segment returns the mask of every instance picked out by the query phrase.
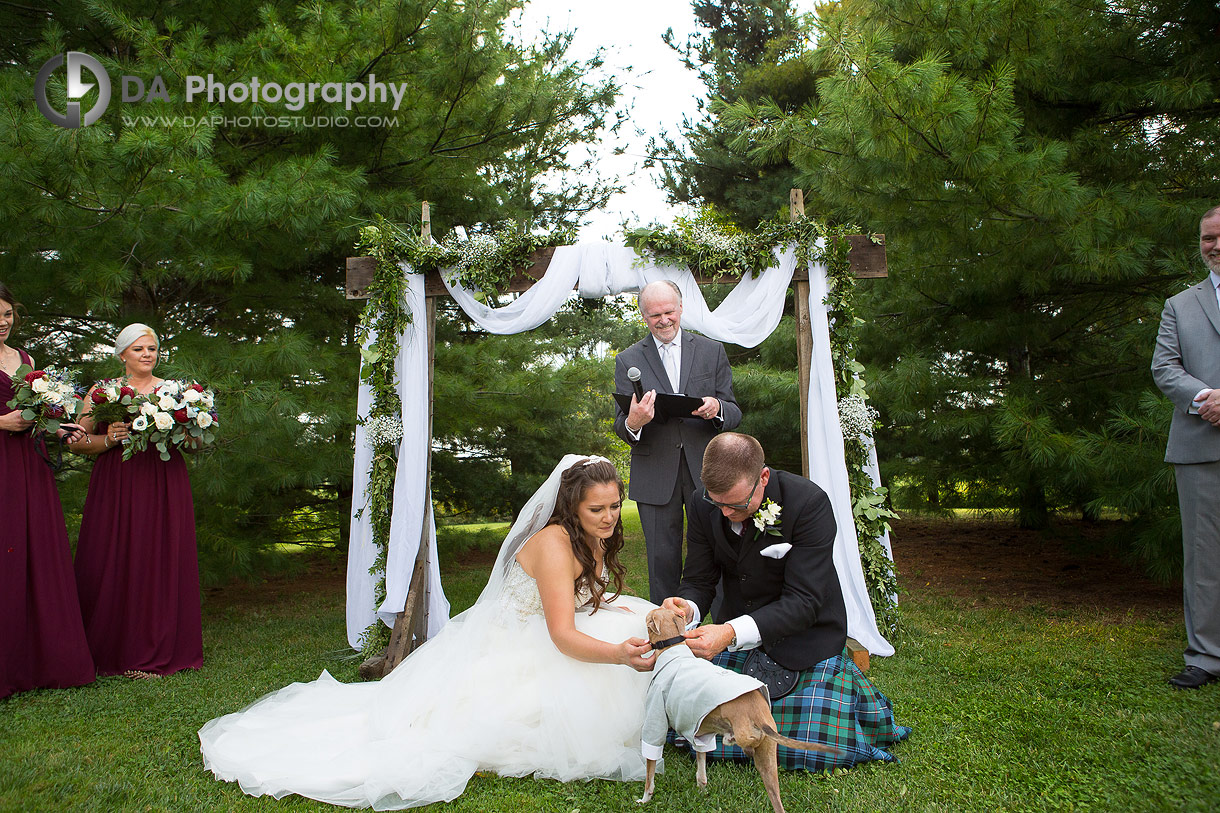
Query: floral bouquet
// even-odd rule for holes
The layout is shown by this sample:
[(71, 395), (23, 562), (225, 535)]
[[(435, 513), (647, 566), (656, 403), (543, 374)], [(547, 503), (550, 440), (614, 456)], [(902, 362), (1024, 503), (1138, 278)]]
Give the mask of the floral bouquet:
[(138, 413), (138, 394), (136, 389), (126, 384), (120, 379), (101, 380), (89, 395), (89, 400), (92, 405), (90, 416), (95, 426), (100, 424), (129, 423)]
[(138, 414), (131, 423), (130, 443), (124, 448), (123, 459), (128, 460), (135, 454), (152, 446), (157, 448), (163, 461), (170, 460), (170, 448), (187, 446), (192, 452), (214, 442), (219, 423), (215, 409), (215, 393), (196, 382), (168, 379), (157, 386), (150, 394), (141, 396), (137, 400)]
[(23, 364), (15, 372), (12, 378), (15, 389), (14, 397), (7, 402), (8, 407), (21, 413), (22, 418), (33, 422), (34, 434), (48, 433), (55, 434), (62, 423), (71, 422), (80, 411), (82, 404), (76, 390), (76, 371), (50, 369), (34, 370), (28, 365)]

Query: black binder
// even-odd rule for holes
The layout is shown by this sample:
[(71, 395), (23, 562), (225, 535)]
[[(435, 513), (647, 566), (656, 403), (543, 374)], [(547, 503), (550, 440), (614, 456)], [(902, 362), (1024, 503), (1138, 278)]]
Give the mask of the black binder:
[[(688, 417), (693, 418), (692, 412), (703, 404), (703, 398), (678, 394), (673, 394), (657, 392), (654, 406), (656, 415), (663, 420), (672, 417), (681, 418)], [(631, 401), (634, 394), (613, 393), (614, 397), (619, 407), (625, 415), (629, 412)]]

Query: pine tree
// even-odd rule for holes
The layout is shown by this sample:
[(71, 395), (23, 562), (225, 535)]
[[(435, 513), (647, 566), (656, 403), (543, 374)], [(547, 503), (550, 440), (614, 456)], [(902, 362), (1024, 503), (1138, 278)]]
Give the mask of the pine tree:
[(700, 121), (684, 121), (680, 140), (664, 135), (650, 144), (650, 151), (662, 167), (662, 182), (672, 202), (711, 205), (729, 214), (742, 226), (750, 227), (783, 211), (797, 174), (785, 155), (774, 155), (763, 161), (731, 143), (738, 133), (723, 120), (721, 112), (727, 104), (766, 96), (782, 109), (792, 113), (807, 104), (816, 92), (816, 77), (805, 62), (796, 58), (807, 38), (802, 18), (794, 12), (791, 1), (741, 2), (737, 0), (693, 0), (692, 5), (699, 29), (680, 45), (669, 33), (666, 40), (681, 56), (687, 68), (698, 71), (709, 95), (698, 103), (703, 116)]
[[(43, 12), (16, 3), (0, 6), (7, 37), (0, 86), (0, 276), (27, 304), (24, 342), (43, 360), (82, 366), (88, 378), (116, 375), (120, 368), (103, 353), (119, 326), (141, 320), (160, 330), (167, 361), (159, 373), (190, 375), (215, 385), (221, 393), (221, 442), (217, 452), (197, 461), (192, 473), (205, 569), (215, 576), (247, 568), (273, 543), (341, 540), (347, 530), (358, 357), (353, 332), (361, 305), (343, 298), (344, 263), (361, 223), (377, 213), (399, 222), (417, 218), (421, 200), (432, 201), (437, 234), (454, 225), (530, 222), (544, 227), (573, 225), (579, 214), (605, 201), (609, 186), (567, 160), (568, 147), (598, 139), (618, 91), (611, 81), (589, 79), (599, 61), (575, 62), (565, 57), (569, 34), (525, 47), (506, 36), (506, 18), (521, 3), (511, 0), (360, 2), (137, 3), (130, 0), (64, 1)], [(48, 123), (34, 104), (34, 78), (43, 62), (72, 49), (98, 58), (115, 86), (110, 104), (100, 121), (73, 131)], [(405, 82), (405, 102), (368, 101), (353, 109), (317, 98), (296, 112), (270, 101), (186, 100), (185, 77), (212, 74), (221, 82), (304, 83)], [(167, 83), (168, 99), (122, 102), (122, 76)], [(393, 119), (385, 126), (316, 126), (319, 119), (353, 118), (357, 114)], [(61, 69), (48, 85), (51, 106), (65, 110), (65, 73)], [(74, 511), (84, 484), (68, 482), (66, 503)], [(278, 117), (272, 126), (242, 121), (253, 116)], [(87, 110), (97, 98), (94, 88), (81, 104)]]
[(791, 116), (770, 104), (737, 106), (732, 120), (764, 127), (769, 149), (784, 149), (818, 199), (844, 216), (887, 234), (893, 275), (875, 291), (869, 360), (886, 370), (873, 389), (894, 432), (880, 444), (902, 456), (894, 474), (942, 502), (970, 488), (1018, 509), (1022, 525), (1041, 526), (1051, 508), (1092, 504), (1107, 473), (1091, 471), (1070, 451), (1073, 439), (1100, 425), (1110, 408), (1130, 409), (1149, 388), (1148, 363), (1162, 297), (1199, 275), (1193, 236), (1199, 213), (1218, 193), (1212, 131), (1216, 125), (1220, 46), (1214, 34), (1214, 12), (1197, 3), (925, 3), (869, 0), (830, 7), (817, 24), (818, 47), (805, 56), (817, 70), (829, 70), (816, 103)]
[[(849, 0), (820, 7), (808, 48), (796, 58), (817, 81), (799, 110), (758, 88), (719, 111), (716, 136), (760, 170), (784, 159), (797, 168), (809, 210), (886, 234), (891, 278), (864, 291), (859, 307), (868, 320), (861, 357), (870, 367), (870, 391), (887, 427), (877, 439), (887, 481), (900, 487), (906, 501), (943, 509), (963, 505), (1013, 507), (1024, 525), (1044, 525), (1052, 509), (1081, 508), (1088, 517), (1109, 506), (1150, 519), (1169, 514), (1159, 451), (1164, 442), (1145, 396), (1154, 391), (1148, 367), (1162, 299), (1202, 276), (1195, 245), (1199, 213), (1220, 199), (1220, 174), (1214, 136), (1220, 104), (1220, 44), (1213, 2), (949, 2), (945, 0)], [(1179, 546), (1163, 522), (1156, 542), (1144, 545), (1147, 558), (1172, 557)], [(1124, 469), (1112, 449), (1136, 439), (1158, 454), (1126, 456)], [(707, 200), (719, 200), (723, 190), (709, 182)], [(696, 174), (684, 173), (697, 190), (704, 188)], [(1138, 477), (1128, 466), (1143, 461)]]

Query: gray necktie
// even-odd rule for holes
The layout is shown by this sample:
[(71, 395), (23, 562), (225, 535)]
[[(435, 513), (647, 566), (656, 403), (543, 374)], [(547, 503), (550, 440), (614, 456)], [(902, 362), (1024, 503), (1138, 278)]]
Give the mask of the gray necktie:
[(676, 394), (679, 390), (678, 360), (676, 356), (676, 349), (672, 343), (664, 343), (662, 346), (662, 361), (671, 385), (671, 391)]

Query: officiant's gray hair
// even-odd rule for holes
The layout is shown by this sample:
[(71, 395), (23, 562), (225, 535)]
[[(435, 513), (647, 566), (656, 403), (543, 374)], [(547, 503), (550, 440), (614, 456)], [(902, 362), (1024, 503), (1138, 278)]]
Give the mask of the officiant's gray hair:
[(642, 313), (643, 309), (643, 301), (646, 296), (656, 293), (656, 289), (662, 286), (668, 286), (676, 296), (679, 303), (683, 302), (681, 290), (677, 284), (671, 280), (667, 279), (647, 283), (640, 291), (637, 297), (637, 306)]
[(150, 327), (141, 323), (132, 323), (121, 330), (116, 338), (114, 352), (116, 358), (121, 359), (121, 354), (142, 336), (151, 335), (159, 347), (160, 342), (158, 334)]

